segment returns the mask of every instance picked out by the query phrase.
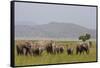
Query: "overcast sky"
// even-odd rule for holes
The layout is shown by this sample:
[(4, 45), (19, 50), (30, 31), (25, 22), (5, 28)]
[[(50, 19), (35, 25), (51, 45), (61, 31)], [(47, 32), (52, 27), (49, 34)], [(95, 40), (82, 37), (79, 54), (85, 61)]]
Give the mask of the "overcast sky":
[(96, 7), (91, 7), (79, 6), (63, 5), (57, 5), (45, 4), (29, 3), (16, 2), (15, 5), (15, 25), (24, 25), (22, 24), (27, 25), (42, 24), (46, 24), (52, 22), (57, 22), (72, 23), (77, 24), (82, 26), (85, 27), (92, 29), (96, 29)]

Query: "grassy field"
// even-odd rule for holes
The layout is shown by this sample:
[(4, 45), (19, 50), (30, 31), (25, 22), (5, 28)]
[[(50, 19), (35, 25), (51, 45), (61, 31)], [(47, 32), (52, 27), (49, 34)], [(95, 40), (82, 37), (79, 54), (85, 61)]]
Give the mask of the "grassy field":
[[(78, 41), (58, 41), (59, 44), (60, 42), (66, 44), (67, 44), (71, 47), (74, 48), (74, 52), (73, 55), (67, 55), (67, 53), (65, 50), (64, 53), (60, 54), (54, 54), (56, 55), (51, 54), (47, 54), (47, 53), (48, 52), (44, 51), (41, 56), (18, 56), (17, 53), (15, 53), (15, 65), (17, 66), (32, 65), (46, 64), (50, 64), (65, 63), (80, 62), (87, 62), (96, 61), (96, 42), (92, 41), (93, 44), (91, 48), (90, 49), (90, 53), (87, 55), (88, 54), (76, 55), (75, 51), (76, 43), (80, 42)], [(16, 52), (16, 48), (15, 51)], [(18, 44), (18, 41), (17, 42)]]

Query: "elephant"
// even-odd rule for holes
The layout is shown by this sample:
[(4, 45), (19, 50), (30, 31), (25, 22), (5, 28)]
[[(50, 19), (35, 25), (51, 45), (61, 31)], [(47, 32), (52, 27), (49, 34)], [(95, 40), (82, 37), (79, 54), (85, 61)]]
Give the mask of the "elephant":
[(60, 54), (64, 52), (64, 48), (59, 46), (55, 48), (54, 47), (54, 51), (56, 54)]
[(24, 53), (27, 57), (27, 55), (31, 55), (31, 45), (24, 45), (23, 48), (24, 51), (25, 49), (25, 53)]
[(53, 48), (52, 43), (49, 44), (45, 47), (47, 48), (45, 48), (48, 54), (53, 54)]
[(43, 53), (43, 49), (39, 48), (34, 48), (36, 49), (32, 49), (33, 56), (39, 56)]
[(90, 48), (92, 48), (92, 43), (93, 42), (89, 41)]
[(57, 54), (65, 52), (64, 51), (64, 49), (61, 45), (60, 43), (60, 45), (55, 42), (56, 41), (52, 41), (46, 46), (45, 50), (46, 50), (48, 54)]
[(24, 43), (26, 44), (16, 45), (17, 54), (20, 55), (26, 55), (27, 57), (28, 54), (31, 55), (31, 46), (28, 42)]
[(79, 54), (83, 53), (83, 55), (85, 51), (87, 55), (88, 53), (89, 55), (89, 48), (88, 44), (84, 43), (80, 45), (77, 45), (76, 48), (76, 54), (77, 54), (81, 53)]
[(23, 55), (24, 53), (22, 46), (16, 45), (17, 56), (18, 55)]
[(64, 52), (64, 48), (62, 47), (59, 48), (61, 54), (62, 53)]
[(67, 53), (68, 55), (72, 55), (73, 53), (73, 49), (71, 48), (67, 48)]

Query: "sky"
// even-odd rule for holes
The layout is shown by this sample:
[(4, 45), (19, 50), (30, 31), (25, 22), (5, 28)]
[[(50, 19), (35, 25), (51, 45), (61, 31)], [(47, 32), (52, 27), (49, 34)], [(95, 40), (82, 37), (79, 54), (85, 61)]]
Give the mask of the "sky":
[(47, 24), (52, 22), (61, 23), (70, 23), (77, 24), (84, 27), (91, 29), (96, 29), (96, 7), (92, 7), (80, 6), (64, 5), (60, 5), (48, 4), (32, 3), (28, 3), (16, 2), (15, 5), (15, 25), (27, 25), (42, 24)]

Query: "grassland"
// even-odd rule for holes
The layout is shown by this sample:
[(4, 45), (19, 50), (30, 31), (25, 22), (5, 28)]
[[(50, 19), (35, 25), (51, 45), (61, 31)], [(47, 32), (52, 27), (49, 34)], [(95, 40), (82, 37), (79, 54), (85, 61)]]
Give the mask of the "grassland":
[(41, 56), (18, 56), (16, 52), (16, 48), (15, 51), (15, 65), (17, 66), (32, 65), (48, 64), (54, 64), (61, 63), (65, 63), (80, 62), (87, 62), (96, 61), (96, 42), (92, 41), (93, 44), (91, 48), (90, 49), (90, 53), (87, 55), (88, 54), (76, 55), (75, 50), (76, 44), (80, 42), (78, 41), (58, 41), (58, 44), (60, 42), (66, 44), (67, 44), (71, 47), (74, 48), (74, 52), (73, 55), (67, 55), (66, 48), (65, 49), (64, 53), (60, 54), (54, 54), (56, 55), (51, 54), (47, 54), (47, 53), (48, 52), (44, 51)]

